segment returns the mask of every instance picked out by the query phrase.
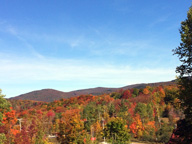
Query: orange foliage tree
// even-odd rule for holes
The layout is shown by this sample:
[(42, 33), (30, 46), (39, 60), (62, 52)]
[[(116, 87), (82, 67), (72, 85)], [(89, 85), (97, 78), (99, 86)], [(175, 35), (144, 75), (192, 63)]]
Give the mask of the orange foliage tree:
[(58, 140), (59, 140), (61, 144), (70, 143), (82, 143), (85, 137), (84, 124), (84, 123), (80, 118), (80, 114), (78, 109), (73, 109), (71, 110), (67, 110), (65, 111), (67, 112), (63, 113), (59, 128)]

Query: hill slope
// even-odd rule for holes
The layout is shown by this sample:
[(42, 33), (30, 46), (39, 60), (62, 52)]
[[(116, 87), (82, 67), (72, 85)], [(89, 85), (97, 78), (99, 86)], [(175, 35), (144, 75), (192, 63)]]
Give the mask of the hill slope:
[(79, 90), (68, 92), (64, 92), (52, 89), (46, 89), (34, 91), (24, 94), (15, 97), (9, 98), (12, 99), (30, 100), (39, 101), (52, 102), (52, 101), (61, 99), (62, 98), (68, 98), (77, 96), (82, 95), (92, 94), (93, 95), (99, 95), (114, 92), (120, 89), (124, 89), (139, 88), (144, 88), (147, 86), (152, 86), (167, 85), (171, 85), (175, 84), (175, 81), (168, 81), (168, 82), (150, 83), (139, 84), (124, 86), (126, 87), (114, 88), (107, 88), (101, 87), (86, 89)]
[(18, 96), (10, 98), (10, 99), (21, 100), (29, 100), (40, 101), (51, 102), (55, 100), (58, 100), (62, 98), (68, 98), (66, 94), (63, 92), (57, 90), (51, 89), (42, 89), (44, 90), (39, 90), (30, 92), (25, 94), (22, 94)]

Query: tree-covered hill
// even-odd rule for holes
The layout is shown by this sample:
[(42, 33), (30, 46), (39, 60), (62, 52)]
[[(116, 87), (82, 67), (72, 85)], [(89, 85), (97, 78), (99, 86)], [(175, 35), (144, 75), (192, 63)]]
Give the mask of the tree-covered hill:
[[(159, 86), (148, 86), (139, 89), (137, 88), (121, 89), (112, 93), (94, 96), (95, 95), (82, 95), (65, 99), (56, 100), (53, 102), (41, 102), (25, 100), (9, 100), (12, 105), (12, 109), (16, 112), (14, 116), (18, 119), (22, 119), (21, 126), (21, 132), (20, 129), (19, 122), (12, 124), (11, 128), (14, 133), (12, 133), (11, 138), (16, 144), (19, 139), (25, 139), (31, 143), (46, 141), (54, 143), (69, 143), (88, 144), (92, 142), (99, 143), (105, 139), (108, 142), (119, 144), (120, 143), (124, 144), (128, 143), (133, 139), (154, 142), (167, 142), (171, 136), (173, 130), (178, 119), (183, 118), (183, 114), (180, 108), (179, 100), (177, 99), (178, 89), (176, 85), (161, 85)], [(3, 130), (7, 139), (10, 139), (10, 132)], [(54, 140), (48, 137), (51, 136), (55, 136)]]
[(101, 87), (86, 89), (79, 90), (68, 92), (64, 92), (52, 89), (46, 89), (34, 91), (24, 94), (11, 98), (9, 99), (22, 100), (32, 100), (36, 101), (53, 102), (54, 100), (58, 100), (62, 98), (68, 98), (75, 97), (81, 95), (85, 95), (89, 94), (96, 95), (108, 94), (112, 92), (115, 92), (121, 89), (126, 90), (124, 89), (137, 88), (144, 88), (147, 86), (155, 86), (175, 84), (175, 81), (170, 81), (168, 82), (150, 83), (147, 84), (147, 83), (140, 84), (130, 85), (124, 87), (118, 88), (107, 88)]

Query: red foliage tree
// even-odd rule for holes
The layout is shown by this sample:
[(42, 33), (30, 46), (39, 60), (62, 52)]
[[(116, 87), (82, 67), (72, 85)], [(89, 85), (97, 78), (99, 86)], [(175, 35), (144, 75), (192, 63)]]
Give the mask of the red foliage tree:
[(122, 99), (127, 99), (131, 98), (131, 94), (130, 90), (125, 90), (123, 93)]

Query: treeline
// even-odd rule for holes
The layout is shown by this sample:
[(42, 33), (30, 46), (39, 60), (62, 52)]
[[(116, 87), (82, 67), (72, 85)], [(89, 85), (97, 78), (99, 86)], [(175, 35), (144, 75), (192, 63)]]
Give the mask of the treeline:
[[(36, 143), (40, 144), (49, 143), (60, 143), (64, 144), (71, 143), (83, 144), (98, 143), (104, 141), (119, 144), (124, 144), (128, 143), (133, 139), (154, 142), (168, 142), (174, 128), (177, 120), (183, 117), (183, 114), (180, 109), (179, 99), (177, 99), (178, 91), (177, 86), (173, 86), (169, 86), (147, 87), (143, 89), (132, 89), (122, 90), (109, 94), (97, 96), (89, 95), (83, 95), (67, 99), (63, 99), (49, 103), (21, 100), (10, 100), (12, 107), (7, 110), (3, 111), (2, 116), (0, 130), (2, 143), (7, 143), (22, 144), (27, 143), (31, 144)], [(48, 138), (50, 137), (56, 137), (54, 138)]]

